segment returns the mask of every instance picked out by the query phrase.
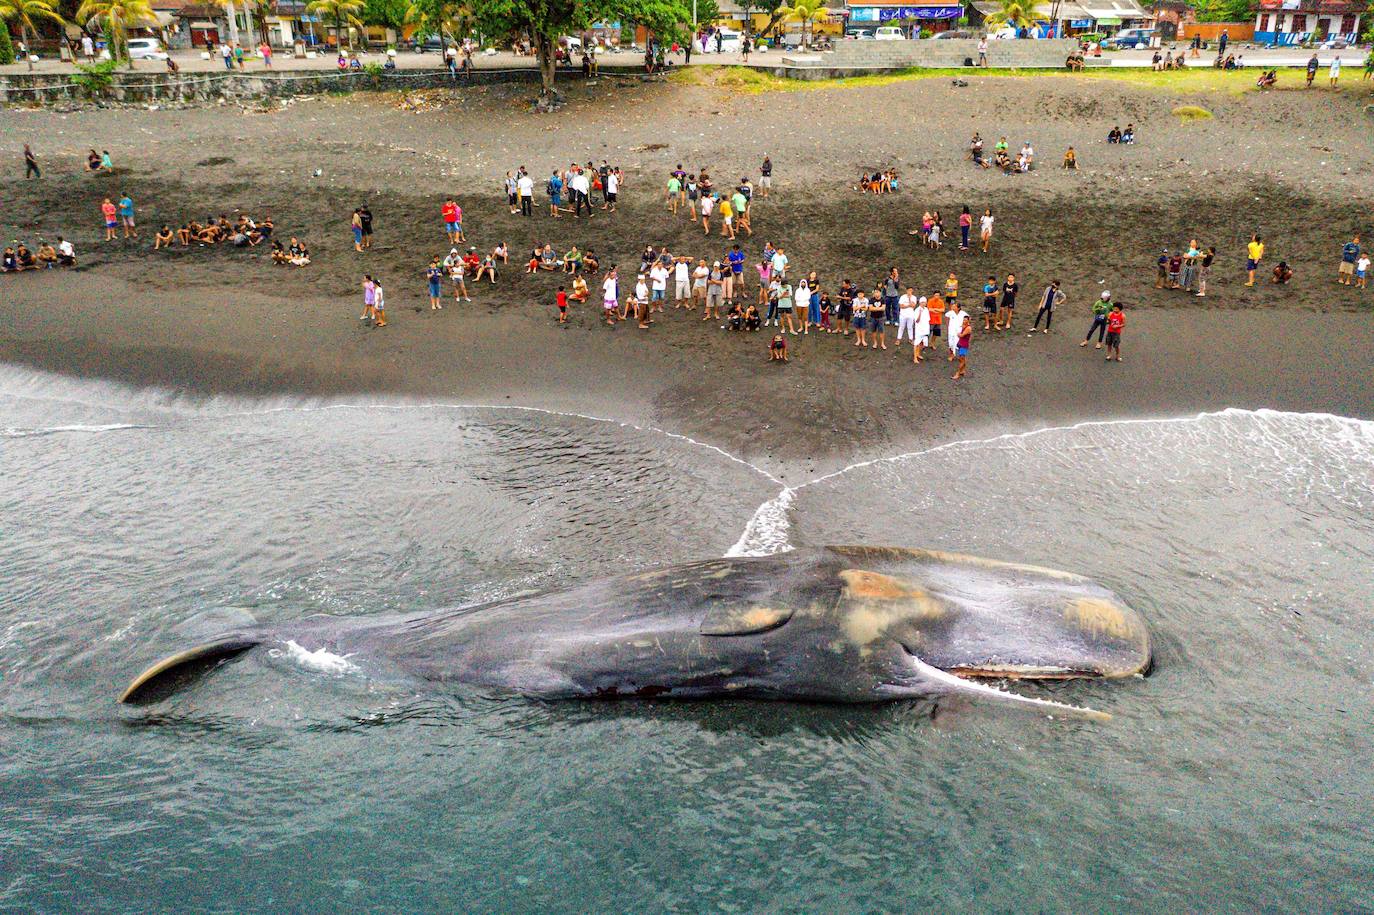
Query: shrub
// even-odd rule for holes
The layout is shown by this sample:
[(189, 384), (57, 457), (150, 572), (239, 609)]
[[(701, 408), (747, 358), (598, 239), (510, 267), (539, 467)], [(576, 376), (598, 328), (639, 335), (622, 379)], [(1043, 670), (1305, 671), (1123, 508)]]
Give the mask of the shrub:
[(108, 88), (113, 83), (113, 75), (118, 65), (115, 60), (103, 60), (90, 65), (84, 64), (76, 64), (77, 73), (72, 77), (74, 83), (92, 93), (96, 93)]
[(0, 65), (5, 65), (15, 63), (15, 54), (6, 24), (4, 20), (0, 20)]
[(1184, 123), (1195, 121), (1211, 119), (1213, 116), (1209, 110), (1195, 105), (1185, 105), (1174, 108), (1171, 113), (1179, 118)]
[(383, 75), (384, 69), (382, 64), (374, 62), (370, 62), (363, 65), (362, 69), (365, 73), (374, 78), (378, 78)]

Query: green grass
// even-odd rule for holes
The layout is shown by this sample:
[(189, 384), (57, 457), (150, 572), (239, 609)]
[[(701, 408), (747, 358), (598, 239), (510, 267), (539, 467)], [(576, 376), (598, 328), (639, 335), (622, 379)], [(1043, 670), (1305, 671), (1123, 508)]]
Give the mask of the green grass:
[(1186, 123), (1196, 121), (1212, 119), (1213, 115), (1209, 110), (1195, 105), (1185, 105), (1173, 108), (1171, 113), (1179, 118), (1181, 122)]
[[(1256, 90), (1255, 81), (1259, 74), (1258, 67), (1237, 71), (1222, 71), (1210, 67), (1158, 72), (1143, 68), (1096, 68), (1074, 73), (1065, 70), (989, 68), (914, 68), (871, 75), (825, 80), (798, 80), (775, 76), (767, 70), (738, 66), (699, 65), (677, 69), (669, 78), (678, 84), (711, 86), (743, 94), (756, 94), (778, 91), (801, 91), (878, 86), (923, 79), (1045, 78), (1117, 81), (1163, 92), (1186, 94), (1221, 92), (1237, 95)], [(1298, 88), (1303, 83), (1301, 70), (1286, 70), (1279, 73), (1279, 89)]]

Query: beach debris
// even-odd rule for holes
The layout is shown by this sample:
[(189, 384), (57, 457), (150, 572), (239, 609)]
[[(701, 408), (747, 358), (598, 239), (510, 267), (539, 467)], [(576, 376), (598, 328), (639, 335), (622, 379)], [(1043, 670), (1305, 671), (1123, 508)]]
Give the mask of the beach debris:
[(640, 145), (631, 148), (631, 152), (642, 152), (655, 151), (669, 148), (669, 144), (663, 143), (652, 143), (650, 144)]

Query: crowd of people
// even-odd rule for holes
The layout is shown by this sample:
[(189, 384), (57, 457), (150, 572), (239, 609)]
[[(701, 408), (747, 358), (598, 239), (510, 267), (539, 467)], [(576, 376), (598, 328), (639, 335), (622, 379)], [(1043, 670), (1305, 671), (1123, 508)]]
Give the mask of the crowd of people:
[(36, 247), (32, 248), (22, 241), (16, 239), (6, 246), (0, 259), (0, 273), (17, 273), (29, 270), (50, 269), (57, 267), (73, 267), (76, 263), (76, 254), (73, 244), (62, 236), (57, 236), (57, 244), (53, 245), (42, 238), (38, 239)]

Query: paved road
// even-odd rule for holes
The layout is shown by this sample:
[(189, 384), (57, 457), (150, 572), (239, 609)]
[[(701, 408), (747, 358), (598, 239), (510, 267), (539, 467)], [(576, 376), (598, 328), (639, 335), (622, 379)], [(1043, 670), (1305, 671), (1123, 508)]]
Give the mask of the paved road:
[[(1243, 55), (1246, 66), (1296, 67), (1305, 65), (1312, 52), (1299, 49), (1259, 49), (1233, 44), (1236, 52)], [(276, 53), (273, 59), (275, 70), (336, 70), (336, 57), (328, 53), (309, 59), (295, 59), (288, 54)], [(478, 68), (533, 68), (537, 64), (533, 57), (500, 52), (493, 55), (477, 55), (473, 61)], [(224, 71), (220, 59), (203, 59), (200, 51), (178, 50), (172, 54), (183, 71)], [(399, 69), (428, 69), (442, 66), (442, 57), (436, 53), (418, 54), (404, 50), (395, 57)], [(1113, 66), (1139, 67), (1149, 65), (1152, 52), (1144, 50), (1112, 52), (1100, 58)], [(1346, 66), (1362, 65), (1368, 49), (1352, 48), (1340, 51), (1322, 51), (1317, 53), (1323, 68), (1339, 55)], [(599, 55), (601, 63), (618, 66), (635, 66), (642, 62), (642, 52), (612, 52)], [(693, 54), (692, 64), (743, 64), (740, 54)], [(34, 65), (34, 73), (73, 73), (73, 65), (56, 59), (42, 59)], [(777, 66), (785, 52), (769, 51), (751, 54), (749, 64), (757, 66)], [(146, 72), (163, 72), (166, 66), (160, 61), (137, 61), (135, 68)], [(0, 67), (0, 74), (21, 74), (29, 71), (24, 63)], [(385, 61), (383, 53), (361, 53), (363, 63)], [(259, 71), (267, 69), (261, 60), (253, 59), (246, 62), (246, 71)], [(1191, 62), (1194, 66), (1209, 65), (1214, 55), (1204, 50), (1200, 58)], [(674, 55), (674, 62), (681, 64), (681, 55)]]

